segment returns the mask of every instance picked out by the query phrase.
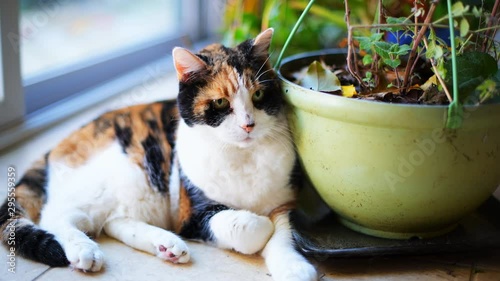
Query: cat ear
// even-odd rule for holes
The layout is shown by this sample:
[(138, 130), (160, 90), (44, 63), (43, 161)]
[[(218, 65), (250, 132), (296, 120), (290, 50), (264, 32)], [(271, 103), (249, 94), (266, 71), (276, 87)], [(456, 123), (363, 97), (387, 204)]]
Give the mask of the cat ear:
[(273, 34), (274, 33), (274, 29), (272, 28), (268, 28), (259, 34), (253, 41), (252, 53), (256, 56), (263, 56), (267, 57), (268, 56), (268, 52)]
[(207, 66), (205, 62), (197, 56), (188, 50), (184, 48), (179, 47), (175, 47), (172, 52), (175, 67), (177, 75), (179, 81), (187, 81), (193, 74), (197, 73), (202, 70), (206, 69)]

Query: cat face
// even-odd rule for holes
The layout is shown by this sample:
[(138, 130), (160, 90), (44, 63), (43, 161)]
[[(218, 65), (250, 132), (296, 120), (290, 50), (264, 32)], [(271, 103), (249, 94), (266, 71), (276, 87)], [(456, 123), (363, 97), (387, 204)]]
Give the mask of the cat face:
[(179, 90), (178, 103), (181, 116), (186, 124), (191, 127), (195, 127), (217, 137), (224, 142), (244, 147), (272, 133), (274, 127), (278, 125), (278, 118), (282, 111), (283, 101), (278, 80), (268, 61), (268, 50), (273, 30), (268, 29), (252, 40), (248, 40), (233, 48), (227, 48), (219, 44), (210, 45), (195, 55), (187, 50), (180, 48), (175, 48), (173, 52), (174, 61), (179, 81)]

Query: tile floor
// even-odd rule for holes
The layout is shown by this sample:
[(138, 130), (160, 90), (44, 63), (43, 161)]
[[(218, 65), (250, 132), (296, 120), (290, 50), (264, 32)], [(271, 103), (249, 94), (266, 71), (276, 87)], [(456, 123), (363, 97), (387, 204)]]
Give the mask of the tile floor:
[[(118, 280), (122, 281), (133, 280), (174, 280), (178, 281), (189, 280), (226, 280), (259, 281), (272, 280), (261, 257), (257, 256), (245, 256), (193, 242), (188, 242), (192, 252), (192, 263), (185, 265), (173, 265), (162, 261), (148, 254), (143, 253), (128, 247), (113, 239), (103, 236), (98, 239), (106, 258), (104, 270), (100, 273), (86, 274), (66, 268), (51, 268), (16, 256), (16, 273), (8, 272), (8, 252), (5, 247), (0, 247), (0, 280), (18, 280), (22, 281), (31, 280), (43, 281), (56, 280)], [(333, 259), (311, 258), (311, 262), (315, 264), (322, 276), (321, 280), (426, 280), (451, 280), (500, 281), (500, 249), (485, 252), (447, 255), (371, 258)], [(142, 92), (139, 87), (81, 114), (76, 115), (62, 123), (0, 154), (0, 167), (2, 182), (8, 166), (14, 165), (20, 175), (33, 160), (70, 132), (98, 114), (110, 109), (134, 103), (145, 102), (159, 98), (173, 97), (176, 89), (175, 77), (168, 76), (148, 85), (151, 95), (137, 94)], [(3, 187), (0, 191), (0, 199), (5, 198), (7, 189)], [(495, 194), (500, 199), (500, 188)]]

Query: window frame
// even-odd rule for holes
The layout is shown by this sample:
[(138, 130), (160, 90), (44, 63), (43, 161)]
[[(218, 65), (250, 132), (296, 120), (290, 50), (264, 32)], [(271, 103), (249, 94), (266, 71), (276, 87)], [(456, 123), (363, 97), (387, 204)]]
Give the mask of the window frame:
[(25, 104), (24, 94), (21, 81), (20, 62), (20, 53), (19, 44), (11, 41), (12, 36), (16, 34), (19, 29), (19, 14), (10, 12), (19, 10), (18, 1), (0, 1), (0, 23), (1, 45), (0, 43), (1, 55), (0, 62), (1, 74), (0, 85), (3, 97), (0, 102), (0, 130), (6, 125), (22, 118), (25, 113), (24, 102)]
[[(202, 0), (181, 0), (180, 5), (181, 21), (178, 26), (180, 31), (178, 36), (156, 38), (149, 41), (108, 54), (90, 59), (63, 69), (57, 69), (26, 78), (23, 82), (21, 78), (19, 47), (14, 55), (12, 48), (7, 55), (2, 48), (3, 66), (9, 65), (9, 71), (4, 71), (5, 91), (5, 101), (0, 105), (0, 151), (43, 130), (82, 110), (142, 83), (145, 83), (144, 76), (145, 69), (159, 69), (158, 64), (162, 68), (168, 60), (168, 70), (173, 70), (170, 50), (175, 46), (192, 46), (192, 42), (205, 40), (217, 31), (217, 25), (210, 21), (220, 21), (222, 17), (219, 0), (209, 4)], [(1, 21), (8, 21), (8, 25), (1, 24), (2, 47), (6, 44), (5, 36), (9, 33), (19, 35), (19, 0), (0, 1)], [(166, 72), (148, 74), (148, 79), (154, 79)], [(11, 111), (7, 114), (3, 106)], [(4, 120), (4, 114), (11, 117)], [(37, 98), (41, 95), (43, 99)], [(119, 62), (120, 67), (116, 67)]]

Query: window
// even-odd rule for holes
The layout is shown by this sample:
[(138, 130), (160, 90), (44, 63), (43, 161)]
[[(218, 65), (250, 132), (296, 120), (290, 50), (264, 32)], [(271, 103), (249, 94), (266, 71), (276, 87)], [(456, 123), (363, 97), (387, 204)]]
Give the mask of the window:
[(179, 31), (176, 27), (180, 21), (180, 1), (172, 0), (149, 0), (145, 1), (127, 0), (95, 0), (73, 1), (47, 0), (43, 1), (21, 0), (20, 15), (21, 65), (23, 78), (29, 78), (52, 69), (60, 69), (82, 61), (159, 38), (175, 37)]
[[(5, 84), (0, 93), (0, 150), (2, 146), (2, 136), (16, 124), (25, 123), (60, 105), (65, 101), (88, 95), (87, 101), (97, 102), (102, 99), (144, 82), (144, 77), (133, 77), (138, 70), (154, 64), (172, 66), (168, 60), (173, 46), (189, 44), (213, 35), (217, 29), (223, 10), (224, 0), (205, 1), (201, 0), (149, 0), (145, 1), (129, 0), (1, 0), (0, 4), (1, 38), (2, 50), (1, 61), (2, 79)], [(66, 108), (59, 111), (72, 111)], [(113, 87), (104, 87), (112, 83)], [(99, 88), (107, 89), (99, 92)]]
[(82, 0), (78, 1), (60, 0), (21, 0), (19, 37), (22, 75), (26, 101), (26, 112), (30, 114), (58, 101), (69, 97), (147, 63), (168, 55), (168, 50), (175, 44), (179, 44), (180, 37), (188, 31), (180, 28), (176, 23), (180, 21), (181, 0), (150, 0), (146, 1), (126, 0)]
[(0, 1), (0, 7), (0, 62), (0, 126), (19, 119), (24, 115), (24, 97), (22, 93), (21, 82), (19, 74), (19, 50), (15, 44), (13, 45), (9, 43), (8, 36), (13, 34), (13, 30), (17, 30), (18, 22), (17, 14), (11, 12), (14, 11), (18, 8), (16, 1)]

